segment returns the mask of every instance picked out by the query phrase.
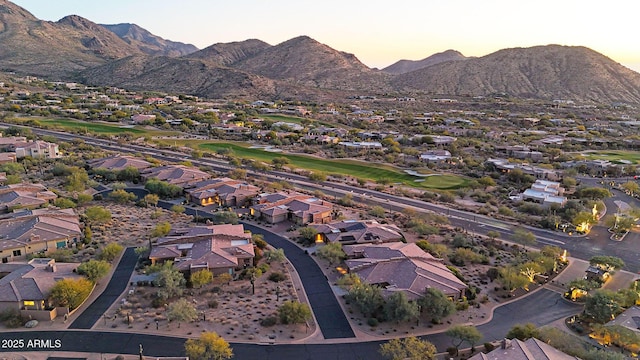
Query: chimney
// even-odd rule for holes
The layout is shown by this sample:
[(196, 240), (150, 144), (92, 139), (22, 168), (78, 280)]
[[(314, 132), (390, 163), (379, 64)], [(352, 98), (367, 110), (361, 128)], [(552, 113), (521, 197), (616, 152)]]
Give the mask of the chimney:
[(501, 349), (507, 349), (511, 348), (511, 340), (506, 338), (504, 338), (501, 342)]
[(56, 264), (54, 263), (52, 263), (48, 265), (48, 270), (51, 272), (56, 272), (57, 268), (56, 269)]

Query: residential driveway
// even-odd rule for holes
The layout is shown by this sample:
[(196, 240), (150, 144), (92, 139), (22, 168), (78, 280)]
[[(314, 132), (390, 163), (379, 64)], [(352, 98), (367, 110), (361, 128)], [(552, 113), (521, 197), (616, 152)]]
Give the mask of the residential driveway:
[(640, 275), (635, 274), (627, 271), (617, 271), (603, 286), (603, 288), (608, 290), (617, 291), (621, 289), (627, 289), (636, 278), (640, 278)]
[(127, 248), (124, 253), (107, 286), (100, 296), (81, 313), (69, 327), (69, 329), (91, 329), (94, 325), (120, 296), (126, 288), (129, 282), (131, 275), (135, 268), (138, 258), (133, 248)]
[(356, 337), (327, 280), (322, 271), (314, 260), (300, 248), (283, 237), (251, 224), (243, 223), (245, 228), (255, 234), (262, 234), (267, 242), (274, 247), (283, 249), (287, 257), (296, 270), (303, 284), (305, 292), (315, 315), (318, 325), (325, 339), (351, 338)]

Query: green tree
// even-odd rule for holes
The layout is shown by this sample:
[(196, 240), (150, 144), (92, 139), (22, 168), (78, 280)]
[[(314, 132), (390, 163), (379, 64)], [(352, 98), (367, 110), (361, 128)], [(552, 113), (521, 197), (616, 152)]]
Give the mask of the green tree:
[(92, 282), (84, 278), (79, 278), (77, 279), (64, 279), (56, 281), (50, 292), (50, 296), (56, 306), (69, 307), (70, 309), (74, 309), (81, 305), (85, 299), (89, 296), (94, 286)]
[(88, 203), (93, 200), (93, 195), (81, 193), (77, 195), (76, 202), (77, 200), (77, 205), (82, 206)]
[(584, 310), (585, 314), (592, 318), (594, 322), (601, 324), (607, 323), (613, 319), (623, 310), (620, 304), (620, 300), (618, 294), (610, 290), (600, 289), (589, 295), (586, 300)]
[(247, 178), (247, 171), (244, 169), (243, 169), (236, 168), (229, 172), (229, 177), (233, 179), (243, 180)]
[(512, 266), (508, 266), (499, 269), (499, 276), (497, 279), (505, 288), (511, 292), (518, 288), (528, 286), (529, 282), (527, 278), (519, 273), (518, 269)]
[(456, 312), (455, 304), (440, 290), (432, 287), (425, 289), (425, 293), (422, 297), (418, 299), (418, 303), (421, 307), (421, 311), (431, 318), (435, 322), (440, 322), (444, 318)]
[(67, 198), (58, 198), (54, 200), (54, 205), (59, 208), (64, 209), (70, 208), (74, 208), (76, 207), (76, 203), (72, 200)]
[(610, 191), (606, 189), (598, 187), (579, 187), (575, 193), (576, 197), (580, 198), (584, 198), (594, 200), (601, 200), (608, 197), (612, 195)]
[(143, 200), (145, 205), (151, 205), (155, 207), (156, 207), (159, 201), (160, 200), (158, 195), (156, 194), (148, 194), (144, 196)]
[(286, 258), (285, 254), (283, 249), (279, 248), (279, 249), (270, 250), (265, 252), (264, 255), (264, 259), (265, 259), (267, 263), (276, 262), (283, 262)]
[(536, 325), (532, 323), (527, 323), (525, 324), (517, 324), (510, 329), (506, 336), (509, 340), (510, 339), (516, 338), (522, 341), (524, 341), (530, 338), (536, 338), (539, 336), (538, 329)]
[(345, 259), (346, 255), (342, 249), (342, 243), (329, 243), (324, 246), (320, 247), (316, 252), (317, 256), (326, 260), (331, 264), (338, 263)]
[(311, 244), (311, 243), (315, 242), (316, 236), (318, 232), (315, 228), (307, 226), (308, 227), (304, 227), (299, 230), (299, 236), (303, 239), (305, 243)]
[(112, 262), (116, 257), (118, 257), (123, 250), (122, 246), (116, 243), (108, 243), (102, 250), (99, 256), (100, 260), (104, 260), (108, 262)]
[(623, 189), (632, 196), (636, 195), (636, 194), (640, 193), (640, 185), (634, 181), (628, 181), (621, 185), (622, 189)]
[(521, 228), (517, 228), (514, 232), (512, 237), (513, 241), (524, 246), (525, 252), (526, 250), (527, 245), (535, 245), (536, 241), (536, 238), (534, 234)]
[(436, 360), (436, 347), (431, 343), (425, 340), (421, 340), (415, 337), (408, 337), (401, 339), (392, 339), (385, 343), (380, 345), (379, 353), (386, 359), (393, 360)]
[(236, 213), (232, 211), (218, 211), (213, 214), (212, 222), (215, 224), (238, 224), (239, 219)]
[(475, 326), (463, 325), (453, 325), (446, 331), (446, 335), (452, 338), (452, 343), (456, 349), (456, 356), (459, 352), (459, 347), (465, 342), (469, 343), (472, 348), (474, 347), (477, 342), (481, 340), (483, 336), (480, 332)]
[(212, 272), (206, 269), (191, 273), (190, 278), (191, 284), (196, 288), (201, 288), (201, 287), (210, 283), (213, 281), (213, 276)]
[(384, 303), (384, 299), (380, 288), (376, 286), (366, 283), (357, 283), (353, 284), (346, 295), (346, 299), (358, 308), (365, 317), (370, 317), (381, 309)]
[(349, 290), (352, 286), (356, 284), (360, 284), (362, 282), (359, 276), (355, 273), (347, 273), (338, 279), (336, 283), (337, 285), (346, 290)]
[(272, 163), (275, 169), (281, 169), (286, 165), (290, 163), (290, 160), (286, 157), (277, 157), (273, 159), (272, 158)]
[(181, 205), (177, 204), (176, 204), (172, 206), (171, 206), (170, 210), (176, 214), (183, 214), (185, 211), (185, 207)]
[(369, 211), (369, 214), (375, 217), (381, 218), (385, 217), (386, 213), (386, 211), (382, 206), (376, 205), (377, 206), (373, 206)]
[(115, 202), (120, 204), (124, 204), (132, 202), (137, 198), (135, 194), (131, 193), (128, 192), (122, 189), (117, 189), (119, 190), (114, 190), (108, 195), (109, 199), (110, 199)]
[(170, 264), (168, 265), (161, 266), (157, 276), (154, 280), (154, 285), (161, 288), (158, 292), (158, 297), (164, 300), (174, 296), (178, 296), (182, 294), (185, 283), (185, 278), (181, 272)]
[(295, 301), (285, 301), (278, 309), (278, 314), (280, 321), (284, 324), (295, 324), (304, 323), (312, 317), (311, 311), (308, 305), (306, 304)]
[(612, 271), (617, 270), (623, 268), (625, 264), (623, 260), (619, 258), (614, 256), (599, 255), (597, 256), (593, 256), (590, 260), (590, 265), (599, 267), (607, 271)]
[(94, 206), (92, 207), (88, 207), (85, 211), (85, 215), (89, 223), (94, 224), (104, 224), (110, 221), (112, 216), (110, 211), (100, 206)]
[(169, 222), (165, 221), (165, 222), (158, 223), (154, 228), (151, 233), (151, 237), (162, 237), (168, 235), (171, 230), (171, 225)]
[(383, 309), (386, 319), (398, 322), (416, 319), (419, 315), (418, 304), (414, 302), (409, 302), (404, 292), (398, 291), (390, 295), (386, 300), (384, 304)]
[(166, 312), (167, 312), (167, 319), (170, 321), (178, 321), (178, 327), (180, 327), (181, 322), (189, 322), (194, 320), (198, 318), (198, 314), (196, 309), (192, 303), (186, 299), (181, 298), (168, 305)]
[(202, 332), (198, 339), (188, 339), (185, 343), (185, 352), (189, 359), (194, 360), (227, 360), (233, 358), (233, 352), (228, 342), (226, 341), (215, 332)]
[(71, 170), (71, 174), (66, 177), (65, 182), (65, 187), (67, 191), (72, 192), (81, 192), (85, 190), (88, 182), (89, 182), (89, 178), (87, 172), (83, 169), (75, 167)]
[(322, 182), (327, 180), (327, 175), (321, 172), (313, 171), (315, 172), (311, 172), (308, 177), (310, 181), (317, 182)]
[(105, 261), (101, 260), (91, 260), (81, 264), (77, 268), (77, 272), (82, 275), (85, 275), (91, 282), (95, 283), (101, 278), (107, 275), (111, 268), (111, 264)]
[(492, 230), (488, 231), (486, 235), (492, 240), (494, 240), (500, 237), (500, 233), (497, 231)]

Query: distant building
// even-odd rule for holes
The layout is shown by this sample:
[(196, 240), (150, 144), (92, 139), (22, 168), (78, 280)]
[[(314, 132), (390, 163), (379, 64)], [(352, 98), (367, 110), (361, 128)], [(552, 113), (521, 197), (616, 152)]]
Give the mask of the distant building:
[(117, 154), (117, 155), (112, 156), (104, 158), (89, 160), (88, 163), (92, 168), (101, 168), (106, 169), (112, 171), (120, 171), (125, 169), (131, 167), (135, 168), (139, 170), (143, 170), (152, 167), (153, 164), (147, 161), (137, 157)]
[(56, 194), (48, 190), (44, 185), (40, 184), (21, 183), (19, 184), (15, 184), (0, 186), (0, 210), (8, 211), (14, 208), (37, 208), (42, 206), (46, 203), (50, 203), (58, 197)]
[(145, 181), (154, 178), (177, 186), (185, 187), (203, 180), (211, 178), (213, 176), (206, 172), (202, 171), (195, 167), (191, 167), (182, 165), (164, 165), (166, 166), (153, 167), (141, 171), (141, 176)]

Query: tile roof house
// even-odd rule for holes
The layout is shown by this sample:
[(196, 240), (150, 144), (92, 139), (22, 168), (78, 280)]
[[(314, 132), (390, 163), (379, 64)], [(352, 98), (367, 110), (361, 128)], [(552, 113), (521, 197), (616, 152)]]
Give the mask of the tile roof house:
[(49, 294), (56, 281), (68, 278), (82, 278), (76, 271), (79, 263), (56, 263), (54, 259), (44, 258), (36, 258), (26, 263), (22, 263), (0, 264), (0, 312), (8, 310), (27, 310), (28, 314), (33, 316), (38, 319), (37, 312), (45, 310), (42, 315), (46, 317), (50, 315), (49, 311), (45, 311), (50, 309)]
[(200, 170), (196, 167), (192, 167), (181, 165), (167, 165), (163, 166), (150, 168), (141, 171), (141, 176), (145, 181), (152, 178), (156, 178), (159, 180), (167, 182), (170, 184), (176, 185), (184, 187), (212, 177), (212, 175), (206, 172)]
[(479, 353), (469, 358), (469, 360), (579, 360), (579, 358), (566, 354), (543, 342), (535, 338), (531, 338), (525, 341), (504, 339), (499, 347), (488, 353)]
[(224, 177), (214, 179), (206, 180), (193, 184), (193, 188), (186, 190), (188, 201), (205, 206), (214, 204), (220, 206), (240, 206), (247, 205), (254, 197), (258, 195), (260, 188), (241, 180), (237, 180)]
[(394, 225), (388, 224), (381, 224), (374, 220), (359, 221), (353, 220), (346, 220), (342, 221), (325, 224), (310, 225), (318, 231), (316, 241), (331, 242), (338, 242), (344, 244), (379, 243), (395, 242), (402, 241), (404, 238), (399, 228)]
[(6, 211), (16, 207), (25, 208), (37, 208), (57, 198), (56, 194), (48, 190), (44, 185), (40, 184), (21, 183), (19, 184), (15, 184), (0, 186), (0, 209)]
[(257, 203), (250, 208), (250, 214), (255, 217), (266, 221), (273, 224), (285, 221), (290, 221), (296, 224), (321, 223), (326, 223), (331, 220), (332, 204), (317, 198), (297, 193), (278, 193), (274, 194), (261, 194), (255, 199)]
[(158, 240), (158, 244), (153, 246), (149, 258), (154, 263), (158, 262), (173, 261), (178, 270), (189, 273), (203, 269), (208, 269), (215, 274), (226, 273), (233, 274), (235, 270), (252, 265), (255, 254), (250, 232), (245, 234), (243, 225), (216, 225), (204, 227), (197, 227), (190, 229), (180, 229), (171, 233), (167, 236)]
[(95, 159), (88, 161), (89, 165), (93, 168), (103, 168), (112, 171), (120, 171), (125, 169), (131, 167), (141, 170), (149, 168), (154, 165), (149, 162), (137, 157), (117, 154), (117, 155), (99, 159)]
[(72, 209), (62, 209), (46, 208), (48, 209), (28, 210), (17, 213), (7, 214), (0, 218), (0, 258), (2, 263), (22, 259), (27, 255), (37, 253), (46, 254), (54, 250), (71, 246), (81, 239), (82, 233), (79, 223), (79, 219)]
[(452, 299), (459, 299), (468, 286), (455, 276), (440, 259), (435, 258), (421, 249), (413, 243), (396, 242), (376, 245), (366, 244), (342, 246), (348, 258), (345, 262), (350, 273), (356, 273), (364, 282), (381, 286), (383, 291), (383, 295), (388, 295), (397, 291), (404, 291), (409, 300), (415, 300), (422, 296), (427, 288), (436, 288)]

